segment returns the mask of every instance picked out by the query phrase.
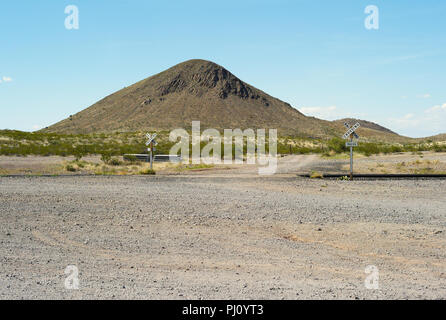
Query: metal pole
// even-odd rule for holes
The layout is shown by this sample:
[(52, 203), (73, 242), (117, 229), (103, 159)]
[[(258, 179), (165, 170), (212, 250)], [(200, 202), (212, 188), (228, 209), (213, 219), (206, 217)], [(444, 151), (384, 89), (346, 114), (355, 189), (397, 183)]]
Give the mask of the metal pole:
[(351, 134), (350, 139), (351, 144), (350, 147), (350, 179), (352, 182), (353, 178), (353, 145), (352, 147), (353, 138)]
[(150, 143), (150, 170), (153, 170), (153, 139)]

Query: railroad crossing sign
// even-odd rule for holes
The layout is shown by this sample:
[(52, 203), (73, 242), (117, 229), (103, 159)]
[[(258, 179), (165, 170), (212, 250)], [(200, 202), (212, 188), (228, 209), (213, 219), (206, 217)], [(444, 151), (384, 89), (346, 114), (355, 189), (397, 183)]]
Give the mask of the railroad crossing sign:
[(359, 137), (356, 133), (355, 131), (360, 127), (360, 123), (358, 122), (354, 125), (351, 128), (350, 126), (346, 121), (344, 124), (347, 129), (348, 129), (346, 133), (343, 135), (343, 139), (346, 139), (351, 138), (349, 139), (351, 140), (346, 142), (346, 147), (350, 147), (350, 180), (353, 180), (353, 147), (357, 147), (358, 145), (357, 141), (353, 141), (353, 137), (357, 139), (359, 139)]
[(147, 140), (148, 139), (146, 143), (146, 145), (150, 145), (155, 138), (156, 138), (157, 134), (155, 133), (151, 135), (152, 134), (148, 133), (146, 135)]
[[(347, 122), (345, 122), (344, 125), (347, 129), (350, 129), (350, 124)], [(353, 132), (353, 134), (354, 138), (359, 139), (359, 136), (355, 133), (357, 132)]]
[(349, 138), (349, 136), (353, 134), (357, 138), (359, 138), (359, 136), (357, 136), (355, 132), (360, 126), (359, 122), (356, 123), (356, 124), (351, 127), (349, 127), (348, 123), (343, 124), (348, 128), (347, 132), (343, 135), (343, 139), (345, 139)]
[(157, 150), (153, 147), (156, 146), (158, 144), (155, 140), (155, 139), (157, 136), (156, 132), (152, 134), (148, 133), (146, 135), (147, 140), (146, 143), (147, 146), (151, 146), (147, 149), (149, 153), (150, 151), (150, 168), (152, 171), (153, 167), (153, 152)]

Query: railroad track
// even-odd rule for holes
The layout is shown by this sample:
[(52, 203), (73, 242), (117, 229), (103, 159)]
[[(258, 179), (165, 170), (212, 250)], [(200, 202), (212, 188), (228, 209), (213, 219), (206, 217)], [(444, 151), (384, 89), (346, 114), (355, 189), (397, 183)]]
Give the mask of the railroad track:
[[(446, 179), (446, 174), (354, 174), (352, 179), (363, 180), (386, 179)], [(332, 179), (337, 179), (350, 176), (347, 174), (323, 174), (323, 178)], [(300, 177), (310, 178), (311, 174), (301, 174)]]

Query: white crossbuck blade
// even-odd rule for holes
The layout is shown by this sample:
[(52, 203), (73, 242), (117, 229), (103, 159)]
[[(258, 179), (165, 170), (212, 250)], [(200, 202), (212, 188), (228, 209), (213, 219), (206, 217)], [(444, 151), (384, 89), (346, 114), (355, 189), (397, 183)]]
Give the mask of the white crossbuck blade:
[[(345, 122), (344, 125), (347, 129), (350, 129), (350, 124), (347, 122)], [(353, 134), (354, 138), (359, 139), (359, 136), (355, 133), (357, 132), (353, 132)]]
[(361, 126), (359, 125), (361, 124), (357, 123), (354, 125), (348, 130), (347, 131), (343, 136), (344, 139), (347, 139), (350, 135), (354, 133), (356, 129), (357, 129)]
[(157, 134), (155, 133), (151, 135), (150, 133), (147, 133), (146, 136), (148, 140), (146, 143), (146, 145), (148, 145), (156, 138)]

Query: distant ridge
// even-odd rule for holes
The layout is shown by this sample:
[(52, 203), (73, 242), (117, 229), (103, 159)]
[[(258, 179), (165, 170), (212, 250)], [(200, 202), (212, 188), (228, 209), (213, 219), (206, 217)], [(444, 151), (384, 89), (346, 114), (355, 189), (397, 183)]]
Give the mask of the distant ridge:
[(354, 121), (354, 123), (359, 122), (362, 128), (366, 128), (374, 130), (392, 134), (397, 134), (389, 129), (382, 126), (373, 122), (358, 119), (350, 118), (342, 118), (344, 119), (335, 120), (335, 121), (343, 124), (346, 122), (353, 124)]

